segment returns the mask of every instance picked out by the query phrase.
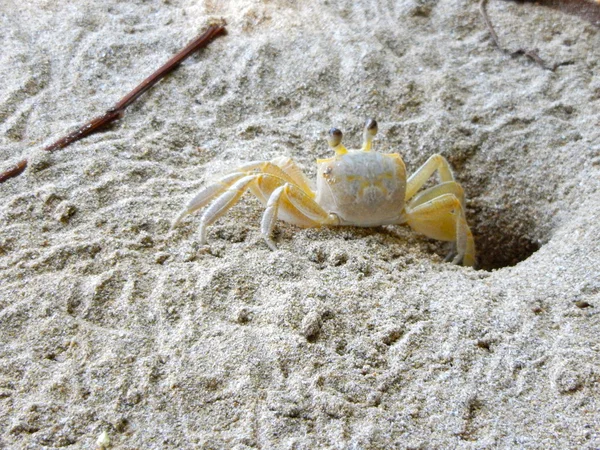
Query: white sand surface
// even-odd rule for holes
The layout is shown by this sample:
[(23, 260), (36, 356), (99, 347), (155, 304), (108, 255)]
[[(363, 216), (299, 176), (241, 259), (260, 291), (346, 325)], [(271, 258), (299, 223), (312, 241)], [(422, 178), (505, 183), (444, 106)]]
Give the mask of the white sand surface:
[[(566, 63), (552, 73), (524, 57), (510, 57), (493, 47), (475, 1), (384, 0), (228, 1), (1, 1), (0, 10), (0, 170), (27, 156), (31, 161), (25, 174), (0, 185), (0, 448), (93, 448), (104, 442), (116, 449), (251, 448), (330, 449), (439, 448), (600, 448), (600, 28), (581, 19), (535, 5), (493, 1), (487, 6), (501, 41), (508, 49), (533, 48), (549, 63)], [(325, 134), (332, 125), (344, 130), (348, 147), (359, 147), (362, 123), (369, 115), (379, 120), (376, 150), (402, 153), (410, 173), (437, 151), (448, 157), (467, 194), (467, 213), (476, 238), (481, 270), (444, 263), (445, 246), (400, 227), (300, 229), (280, 222), (274, 237), (280, 249), (270, 252), (259, 234), (262, 205), (249, 195), (209, 230), (209, 246), (199, 246), (197, 214), (168, 230), (178, 211), (207, 181), (245, 161), (290, 155), (314, 178), (316, 159), (330, 156)], [(40, 149), (111, 106), (216, 18), (226, 19), (229, 33), (198, 53), (132, 106), (116, 125), (51, 155)]]

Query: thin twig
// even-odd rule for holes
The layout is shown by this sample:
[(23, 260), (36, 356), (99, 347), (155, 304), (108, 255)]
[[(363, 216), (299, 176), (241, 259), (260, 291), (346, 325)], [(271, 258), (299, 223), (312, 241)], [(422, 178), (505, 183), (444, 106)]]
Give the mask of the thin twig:
[(480, 0), (480, 12), (493, 41), (495, 45), (500, 51), (513, 57), (516, 56), (523, 55), (529, 58), (546, 70), (555, 71), (558, 66), (567, 64), (569, 63), (559, 63), (549, 67), (540, 56), (534, 51), (520, 48), (515, 51), (511, 52), (500, 45), (499, 39), (496, 33), (486, 10), (487, 0)]
[(504, 52), (505, 51), (501, 46), (497, 35), (490, 20), (486, 10), (487, 0), (480, 0), (480, 11), (483, 19), (486, 25), (491, 36), (493, 41), (497, 48)]
[[(104, 114), (93, 119), (75, 131), (63, 137), (52, 144), (44, 148), (45, 151), (52, 152), (63, 148), (91, 134), (101, 130), (111, 123), (123, 117), (125, 109), (144, 93), (158, 82), (196, 51), (206, 46), (216, 37), (225, 32), (225, 27), (222, 25), (211, 25), (204, 33), (196, 38), (140, 84)], [(24, 159), (8, 170), (0, 174), (0, 183), (19, 175), (26, 169), (28, 161)]]

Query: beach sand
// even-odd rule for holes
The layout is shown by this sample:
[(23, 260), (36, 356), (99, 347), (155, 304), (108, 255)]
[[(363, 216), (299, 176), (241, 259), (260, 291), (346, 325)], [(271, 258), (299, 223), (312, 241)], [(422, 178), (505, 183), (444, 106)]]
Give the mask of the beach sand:
[[(475, 1), (384, 0), (328, 1), (82, 1), (66, 2), (5, 0), (0, 8), (0, 171), (27, 156), (29, 165), (25, 173), (0, 185), (0, 448), (288, 448), (292, 449), (474, 448), (600, 448), (600, 28), (580, 18), (536, 5), (494, 1), (487, 7), (500, 41), (508, 50), (533, 49), (556, 71), (546, 70), (528, 58), (501, 53), (492, 43)], [(401, 227), (304, 229), (278, 222), (274, 237), (279, 249), (271, 252), (260, 237), (261, 203), (249, 195), (209, 229), (208, 246), (199, 245), (199, 215), (188, 216), (175, 231), (169, 227), (185, 203), (208, 181), (246, 161), (291, 156), (314, 180), (316, 159), (332, 155), (325, 138), (332, 125), (344, 130), (347, 147), (360, 147), (362, 125), (368, 116), (380, 122), (374, 150), (401, 153), (410, 173), (438, 151), (449, 160), (467, 195), (467, 213), (478, 247), (479, 270), (444, 263), (446, 246)], [(228, 33), (191, 58), (127, 110), (125, 117), (107, 130), (49, 155), (41, 149), (111, 106), (216, 19), (226, 19)]]

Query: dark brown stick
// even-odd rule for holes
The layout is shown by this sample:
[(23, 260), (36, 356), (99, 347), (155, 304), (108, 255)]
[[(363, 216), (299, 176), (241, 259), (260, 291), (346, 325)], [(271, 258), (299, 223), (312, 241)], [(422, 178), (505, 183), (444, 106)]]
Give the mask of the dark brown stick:
[(14, 166), (10, 169), (0, 174), (0, 183), (2, 183), (9, 179), (17, 176), (22, 173), (25, 169), (27, 165), (27, 161), (26, 159), (19, 162)]
[[(91, 134), (101, 130), (111, 123), (121, 118), (124, 114), (125, 109), (144, 93), (178, 66), (194, 52), (206, 46), (216, 37), (225, 32), (225, 27), (221, 25), (211, 25), (204, 33), (196, 38), (140, 84), (104, 114), (91, 120), (73, 132), (44, 148), (45, 151), (52, 152), (63, 148)], [(26, 169), (28, 163), (26, 159), (19, 162), (12, 168), (0, 174), (0, 183), (19, 175)]]

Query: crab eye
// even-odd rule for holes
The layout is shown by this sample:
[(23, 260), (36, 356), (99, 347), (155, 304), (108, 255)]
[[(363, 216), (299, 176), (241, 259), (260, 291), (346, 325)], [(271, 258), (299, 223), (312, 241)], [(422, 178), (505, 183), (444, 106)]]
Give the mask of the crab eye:
[(332, 147), (336, 147), (341, 143), (343, 135), (341, 131), (337, 128), (333, 128), (329, 130), (327, 141), (328, 139), (328, 144)]
[(365, 124), (365, 128), (367, 131), (371, 136), (375, 136), (378, 130), (378, 125), (375, 119), (371, 118), (370, 118), (368, 119), (367, 119)]

